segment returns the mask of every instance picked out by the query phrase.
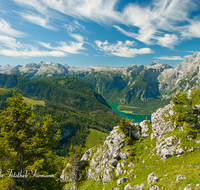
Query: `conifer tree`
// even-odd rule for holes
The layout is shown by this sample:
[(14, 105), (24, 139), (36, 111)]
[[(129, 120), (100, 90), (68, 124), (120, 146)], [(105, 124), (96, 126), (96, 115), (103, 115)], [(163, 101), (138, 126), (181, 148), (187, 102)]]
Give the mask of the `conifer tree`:
[[(13, 97), (8, 99), (9, 107), (5, 110), (0, 113), (0, 141), (1, 145), (0, 152), (0, 168), (2, 172), (8, 178), (3, 178), (0, 184), (0, 188), (7, 189), (22, 189), (26, 190), (31, 189), (60, 189), (59, 177), (61, 172), (61, 159), (51, 150), (56, 144), (60, 136), (60, 130), (55, 132), (56, 127), (56, 123), (52, 121), (51, 115), (46, 115), (43, 125), (38, 123), (35, 119), (31, 106), (27, 106), (24, 102), (22, 95), (13, 90)], [(19, 175), (20, 173), (20, 177), (15, 177), (15, 175)], [(47, 177), (39, 177), (43, 175)]]

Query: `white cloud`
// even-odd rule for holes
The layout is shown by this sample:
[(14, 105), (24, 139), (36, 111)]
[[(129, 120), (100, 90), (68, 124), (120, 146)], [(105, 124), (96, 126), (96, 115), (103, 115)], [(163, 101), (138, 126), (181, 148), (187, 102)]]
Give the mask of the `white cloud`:
[(64, 24), (64, 27), (68, 30), (66, 31), (70, 33), (76, 30), (77, 29), (81, 30), (79, 29), (85, 30), (85, 26), (81, 24), (76, 20), (75, 20), (69, 24)]
[(3, 19), (0, 19), (0, 34), (18, 37), (26, 35), (24, 33), (19, 31), (12, 28), (11, 27), (11, 26), (8, 22)]
[(71, 33), (70, 36), (76, 39), (77, 41), (82, 42), (83, 42), (84, 38), (80, 35)]
[(162, 46), (164, 47), (173, 48), (175, 44), (176, 45), (178, 42), (178, 37), (176, 35), (172, 34), (165, 34), (164, 37), (156, 37), (157, 41), (158, 40), (157, 44)]
[[(136, 39), (146, 44), (152, 45), (157, 44), (165, 47), (172, 48), (181, 40), (185, 39), (180, 37), (196, 37), (200, 38), (199, 30), (200, 26), (200, 20), (192, 21), (190, 13), (199, 6), (195, 4), (196, 0), (153, 0), (145, 6), (144, 4), (140, 5), (132, 2), (128, 3), (121, 11), (117, 10), (118, 0), (48, 0), (13, 0), (20, 5), (37, 10), (40, 14), (47, 15), (54, 10), (78, 19), (88, 19), (99, 23), (112, 25), (125, 35)], [(77, 28), (83, 26), (78, 21), (74, 21), (74, 23), (66, 25), (67, 31), (71, 33)], [(123, 25), (127, 27), (126, 32), (123, 28)]]
[(15, 41), (17, 40), (12, 37), (4, 36), (0, 35), (0, 41), (1, 45), (5, 46), (11, 49), (21, 48), (22, 46), (23, 45), (19, 42), (17, 42)]
[[(66, 52), (60, 51), (54, 51), (56, 50), (50, 51), (42, 51), (38, 50), (38, 48), (28, 44), (22, 44), (14, 38), (6, 36), (4, 36), (0, 35), (0, 45), (1, 43), (0, 50), (0, 54), (3, 55), (13, 57), (40, 57), (47, 56), (62, 57), (67, 55)], [(5, 48), (9, 48), (10, 49), (5, 49)], [(47, 46), (48, 48), (48, 45)]]
[(182, 32), (181, 32), (183, 37), (193, 37), (200, 38), (200, 21), (192, 21), (190, 25), (185, 26)]
[[(127, 36), (132, 37), (146, 44), (154, 44), (156, 43), (160, 45), (165, 47), (172, 48), (177, 44), (180, 34), (182, 30), (182, 25), (190, 21), (188, 14), (188, 12), (194, 9), (195, 5), (189, 0), (161, 0), (157, 1), (155, 0), (149, 5), (145, 7), (141, 7), (138, 5), (130, 4), (124, 9), (123, 14), (124, 23), (129, 27), (129, 31), (125, 31), (120, 27), (115, 25), (114, 27)], [(159, 37), (162, 35), (163, 37)], [(131, 27), (131, 32), (130, 30)]]
[(71, 33), (72, 32), (76, 29), (75, 28), (74, 26), (69, 24), (65, 24), (64, 26), (67, 30), (67, 32)]
[(153, 51), (149, 48), (142, 48), (138, 49), (134, 48), (129, 48), (133, 46), (135, 42), (133, 41), (128, 41), (128, 40), (124, 43), (120, 41), (117, 42), (117, 44), (109, 44), (108, 41), (103, 42), (96, 40), (95, 43), (98, 47), (99, 50), (102, 51), (108, 55), (114, 55), (120, 57), (128, 57), (126, 58), (134, 57), (138, 54), (146, 54), (153, 53)]
[[(39, 50), (37, 46), (35, 47), (31, 45), (27, 44), (22, 44), (14, 38), (0, 35), (0, 54), (2, 55), (14, 57), (34, 57), (49, 56), (60, 57), (67, 56), (67, 54), (81, 54), (80, 50), (85, 50), (85, 48), (83, 46), (84, 43), (82, 42), (72, 42), (72, 41), (68, 44), (65, 42), (58, 42), (59, 46), (53, 47), (52, 47), (50, 43), (38, 42), (40, 45), (48, 49), (53, 50), (51, 51), (47, 51)], [(76, 36), (77, 40), (82, 40), (82, 38), (78, 35)]]
[(139, 34), (131, 32), (128, 32), (121, 28), (121, 27), (114, 25), (112, 25), (116, 28), (122, 33), (127, 36), (130, 37), (134, 38), (146, 44), (152, 44), (151, 40), (153, 37), (154, 32), (155, 34), (155, 30), (152, 28), (148, 30), (141, 30), (140, 29)]
[(115, 11), (114, 12), (115, 5), (116, 7), (117, 0), (111, 0), (107, 1), (103, 0), (66, 0), (58, 0), (60, 1), (54, 0), (43, 0), (43, 4), (44, 2), (49, 8), (54, 9), (67, 15), (69, 15), (78, 18), (84, 18), (96, 21), (97, 22), (110, 23), (110, 21), (117, 20), (121, 20), (121, 18), (119, 14)]
[(33, 8), (38, 11), (38, 12), (46, 15), (48, 11), (46, 5), (39, 0), (40, 1), (36, 0), (13, 0), (14, 2), (22, 6), (22, 7), (26, 6), (28, 8)]
[(79, 42), (70, 42), (69, 46), (68, 44), (65, 43), (67, 42), (60, 42), (60, 44), (61, 46), (56, 47), (56, 49), (61, 50), (68, 53), (74, 54), (78, 54), (80, 53), (79, 50), (85, 50), (85, 48), (81, 46), (83, 46), (83, 43)]
[(57, 29), (49, 25), (49, 18), (47, 17), (48, 18), (43, 18), (40, 16), (33, 13), (27, 13), (29, 14), (25, 13), (20, 13), (23, 18), (30, 22), (38, 25), (51, 30), (55, 30)]
[(166, 56), (160, 56), (162, 57), (157, 57), (157, 59), (164, 60), (182, 60), (184, 59), (179, 56), (170, 56), (172, 57)]
[(26, 50), (21, 51), (13, 50), (0, 50), (0, 54), (3, 55), (13, 57), (44, 57), (49, 56), (58, 57), (62, 57), (66, 56), (66, 53), (65, 53), (61, 51), (30, 51), (26, 49)]
[(85, 26), (81, 24), (76, 20), (74, 20), (73, 24), (76, 28), (80, 28), (85, 29)]
[(52, 47), (50, 43), (38, 42), (41, 46), (46, 47), (46, 48), (58, 51), (61, 51), (72, 54), (78, 54), (82, 53), (78, 51), (81, 50), (85, 50), (85, 48), (83, 46), (84, 43), (80, 42), (71, 42), (68, 44), (65, 42), (59, 42), (60, 46)]

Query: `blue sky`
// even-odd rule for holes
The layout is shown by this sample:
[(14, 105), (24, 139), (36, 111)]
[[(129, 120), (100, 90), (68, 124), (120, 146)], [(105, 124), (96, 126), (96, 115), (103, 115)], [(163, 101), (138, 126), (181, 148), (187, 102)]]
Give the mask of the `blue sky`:
[(127, 66), (133, 64), (142, 65), (148, 65), (155, 60), (159, 63), (166, 63), (175, 66), (189, 56), (200, 50), (200, 0), (0, 0), (0, 65), (15, 65), (19, 64), (23, 65), (31, 62), (50, 61), (62, 64), (66, 63), (70, 66), (83, 67), (88, 67), (92, 65), (100, 65), (120, 67)]

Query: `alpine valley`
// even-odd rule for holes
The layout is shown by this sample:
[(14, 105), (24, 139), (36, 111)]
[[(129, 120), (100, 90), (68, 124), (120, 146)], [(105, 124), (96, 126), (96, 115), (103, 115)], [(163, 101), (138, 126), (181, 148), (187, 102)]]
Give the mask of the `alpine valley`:
[(30, 79), (36, 79), (54, 77), (72, 76), (80, 79), (90, 84), (90, 87), (103, 96), (107, 102), (120, 105), (120, 111), (128, 111), (137, 114), (150, 114), (160, 107), (162, 107), (170, 102), (172, 96), (178, 91), (182, 92), (191, 89), (200, 88), (200, 52), (198, 52), (180, 63), (174, 68), (166, 64), (159, 64), (155, 61), (148, 66), (140, 65), (132, 65), (125, 67), (119, 67), (91, 66), (88, 68), (69, 67), (67, 64), (63, 65), (56, 63), (49, 62), (31, 63), (24, 65), (10, 66), (8, 65), (0, 67), (0, 73), (9, 74), (20, 74)]
[[(50, 62), (30, 63), (26, 65), (8, 66), (0, 66), (0, 141), (3, 145), (0, 149), (1, 156), (0, 181), (0, 189), (75, 190), (113, 190), (144, 189), (148, 190), (167, 189), (182, 189), (187, 190), (200, 189), (200, 164), (199, 159), (200, 149), (200, 53), (199, 51), (175, 67), (164, 64), (152, 63), (148, 66), (140, 65), (131, 65), (127, 67), (116, 67), (93, 66), (86, 68), (77, 68)], [(26, 177), (13, 178), (5, 177), (7, 171), (18, 165), (19, 171), (35, 169), (45, 175), (55, 173), (54, 178)], [(151, 120), (147, 119), (138, 123), (130, 122), (129, 119), (121, 118), (116, 112), (112, 110), (109, 103), (120, 105), (119, 110), (139, 114), (151, 114)], [(6, 98), (10, 98), (7, 103)]]

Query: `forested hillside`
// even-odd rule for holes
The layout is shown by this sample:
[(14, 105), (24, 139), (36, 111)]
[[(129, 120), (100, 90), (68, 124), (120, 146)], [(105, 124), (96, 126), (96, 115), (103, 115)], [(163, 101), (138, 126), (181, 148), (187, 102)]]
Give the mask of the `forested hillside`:
[(37, 103), (33, 104), (34, 112), (35, 116), (38, 121), (42, 122), (45, 114), (50, 114), (55, 122), (56, 120), (61, 130), (61, 138), (57, 147), (56, 148), (56, 152), (60, 155), (66, 155), (69, 150), (70, 143), (76, 144), (80, 144), (84, 145), (87, 137), (89, 133), (89, 128), (91, 128), (107, 133), (112, 130), (113, 123), (117, 123), (121, 118), (113, 111), (110, 108), (102, 96), (90, 88), (89, 84), (82, 81), (73, 77), (55, 78), (34, 80), (30, 80), (20, 75), (4, 75), (0, 74), (0, 84), (1, 88), (0, 99), (0, 109), (2, 110), (6, 108), (7, 106), (6, 98), (12, 96), (11, 89), (15, 87), (21, 94), (25, 97), (31, 98), (35, 100), (41, 100), (45, 101), (45, 105), (37, 105)]

